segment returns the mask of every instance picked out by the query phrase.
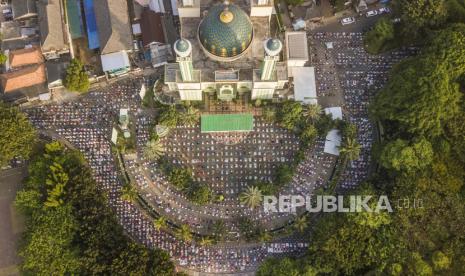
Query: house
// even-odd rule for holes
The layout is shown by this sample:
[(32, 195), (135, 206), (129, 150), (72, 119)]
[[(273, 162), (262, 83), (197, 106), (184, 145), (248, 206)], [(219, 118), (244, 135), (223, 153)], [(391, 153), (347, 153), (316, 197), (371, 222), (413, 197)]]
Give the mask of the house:
[(50, 99), (50, 94), (46, 86), (46, 72), (44, 64), (31, 65), (20, 70), (10, 72), (0, 75), (1, 89), (3, 94), (2, 97), (5, 101), (12, 102), (19, 102), (30, 101), (38, 99), (42, 99), (45, 100)]
[(65, 28), (62, 14), (63, 8), (60, 0), (39, 0), (37, 3), (37, 7), (39, 19), (40, 36), (41, 38), (40, 42), (41, 44), (42, 52), (46, 59), (52, 59), (59, 58), (59, 55), (65, 53), (69, 52), (69, 48), (67, 42), (66, 28)]
[(37, 12), (36, 1), (34, 0), (12, 0), (11, 3), (12, 12), (14, 21), (15, 20), (19, 20), (17, 21), (26, 20), (35, 17), (37, 17)]
[(15, 50), (10, 50), (8, 57), (8, 62), (5, 64), (7, 68), (5, 69), (10, 70), (19, 69), (25, 66), (36, 64), (40, 64), (44, 62), (44, 59), (40, 50), (38, 46), (33, 46), (28, 48)]
[(129, 19), (127, 1), (125, 0), (118, 0), (104, 1), (100, 0), (98, 1), (94, 1), (94, 12), (96, 16), (96, 22), (100, 45), (100, 52), (102, 55), (132, 49), (132, 40), (131, 25)]
[(142, 12), (140, 22), (142, 34), (142, 38), (143, 46), (146, 47), (152, 43), (166, 43), (165, 33), (163, 28), (162, 19), (162, 15), (151, 10), (147, 8)]

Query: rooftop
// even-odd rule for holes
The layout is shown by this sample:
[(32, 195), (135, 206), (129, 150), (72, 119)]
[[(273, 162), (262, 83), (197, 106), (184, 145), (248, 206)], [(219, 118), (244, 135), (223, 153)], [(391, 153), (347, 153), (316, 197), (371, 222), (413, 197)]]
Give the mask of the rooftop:
[(27, 67), (21, 70), (8, 73), (0, 75), (1, 82), (2, 86), (2, 90), (5, 94), (16, 90), (33, 86), (45, 83), (46, 81), (45, 64), (41, 64), (39, 65), (35, 65)]
[(22, 19), (30, 17), (38, 15), (37, 14), (36, 0), (12, 0), (11, 3), (12, 10), (13, 16), (16, 19)]
[(215, 114), (213, 115), (201, 115), (201, 132), (237, 132), (253, 131), (253, 114)]
[(148, 8), (145, 8), (141, 15), (141, 19), (140, 23), (142, 31), (142, 37), (143, 45), (146, 46), (153, 42), (165, 43), (165, 37), (162, 22), (161, 14), (156, 13)]
[(307, 60), (309, 59), (307, 43), (307, 37), (306, 32), (286, 32), (287, 50), (287, 55), (289, 60)]
[(9, 58), (9, 63), (10, 67), (14, 68), (18, 68), (23, 66), (42, 63), (44, 59), (40, 50), (39, 47), (35, 46), (33, 47), (24, 49), (14, 50), (10, 51)]
[(128, 13), (127, 1), (123, 0), (116, 0), (106, 1), (98, 0), (94, 2), (94, 9), (96, 17), (96, 20), (100, 43), (100, 47), (101, 55), (124, 50), (128, 50), (132, 48), (132, 37)]
[(62, 50), (68, 48), (65, 37), (61, 9), (62, 9), (60, 0), (48, 0), (46, 1), (39, 1), (37, 2), (39, 18), (39, 22), (41, 41), (41, 46), (43, 51), (46, 52), (55, 50), (56, 51)]

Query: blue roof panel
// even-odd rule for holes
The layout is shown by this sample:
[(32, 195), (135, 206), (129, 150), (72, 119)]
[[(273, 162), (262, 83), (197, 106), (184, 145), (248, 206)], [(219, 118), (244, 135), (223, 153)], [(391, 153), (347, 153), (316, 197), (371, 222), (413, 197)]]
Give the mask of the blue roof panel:
[(96, 19), (94, 9), (94, 0), (84, 0), (84, 9), (86, 21), (86, 26), (88, 38), (88, 45), (89, 49), (95, 49), (100, 48), (100, 45), (99, 36), (96, 23)]

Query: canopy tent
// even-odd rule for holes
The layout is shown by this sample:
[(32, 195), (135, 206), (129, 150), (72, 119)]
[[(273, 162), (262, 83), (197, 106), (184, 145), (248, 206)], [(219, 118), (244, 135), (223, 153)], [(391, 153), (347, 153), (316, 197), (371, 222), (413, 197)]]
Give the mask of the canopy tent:
[(315, 75), (315, 71), (314, 67), (293, 67), (292, 71), (294, 87), (294, 99), (305, 104), (317, 104), (317, 97)]

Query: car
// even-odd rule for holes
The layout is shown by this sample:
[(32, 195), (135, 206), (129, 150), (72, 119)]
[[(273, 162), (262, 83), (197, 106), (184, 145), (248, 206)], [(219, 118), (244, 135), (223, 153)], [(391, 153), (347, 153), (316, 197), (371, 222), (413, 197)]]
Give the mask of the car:
[(353, 17), (346, 17), (348, 18), (344, 18), (340, 21), (342, 25), (347, 25), (351, 24), (355, 22), (355, 18)]
[(391, 11), (390, 9), (386, 7), (383, 7), (378, 9), (378, 13), (381, 14), (390, 13)]
[(378, 15), (378, 11), (374, 10), (370, 10), (372, 11), (369, 11), (366, 13), (366, 17), (372, 17)]

